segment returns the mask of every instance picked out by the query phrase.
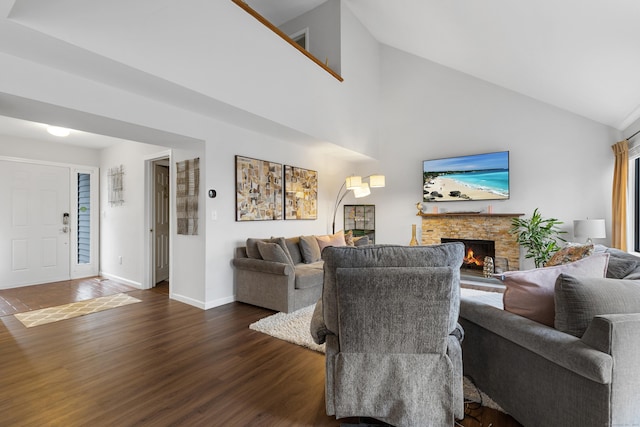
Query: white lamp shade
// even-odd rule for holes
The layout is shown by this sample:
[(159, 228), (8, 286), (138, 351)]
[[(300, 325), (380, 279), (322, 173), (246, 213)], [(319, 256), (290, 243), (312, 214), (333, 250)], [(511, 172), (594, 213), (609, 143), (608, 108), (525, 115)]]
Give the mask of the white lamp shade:
[(361, 176), (350, 176), (345, 179), (346, 190), (354, 190), (362, 185), (362, 181)]
[(355, 199), (356, 198), (360, 198), (368, 196), (371, 193), (370, 188), (368, 183), (362, 183), (360, 187), (358, 187), (353, 190)]
[(369, 181), (369, 186), (372, 188), (378, 188), (385, 187), (385, 176), (383, 175), (371, 175)]
[(588, 219), (586, 220), (574, 220), (574, 237), (598, 238), (606, 238), (605, 219)]

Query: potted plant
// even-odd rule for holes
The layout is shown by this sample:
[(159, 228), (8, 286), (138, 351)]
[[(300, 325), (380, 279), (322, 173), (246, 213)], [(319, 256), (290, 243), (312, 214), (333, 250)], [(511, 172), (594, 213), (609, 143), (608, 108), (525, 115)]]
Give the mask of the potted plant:
[(536, 268), (544, 266), (554, 252), (560, 249), (558, 241), (565, 241), (559, 235), (567, 232), (558, 229), (557, 226), (564, 223), (554, 218), (543, 218), (536, 207), (530, 219), (512, 218), (512, 227), (509, 232), (516, 235), (518, 243), (527, 249), (525, 258), (533, 258)]

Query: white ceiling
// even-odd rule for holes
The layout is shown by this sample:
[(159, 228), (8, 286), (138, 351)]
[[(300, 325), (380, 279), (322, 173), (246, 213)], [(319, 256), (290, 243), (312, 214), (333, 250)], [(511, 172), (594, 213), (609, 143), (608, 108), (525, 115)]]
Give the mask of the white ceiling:
[[(583, 116), (623, 131), (640, 116), (640, 1), (635, 0), (394, 0), (342, 0), (380, 42)], [(55, 22), (59, 25), (82, 27), (90, 31), (91, 19), (121, 14), (124, 1), (89, 2), (74, 0), (48, 0), (45, 4), (37, 0), (0, 0), (0, 13), (7, 14), (12, 6), (19, 6), (21, 13), (30, 13), (41, 18), (43, 24)], [(22, 137), (35, 138), (35, 128), (22, 120), (10, 125), (8, 119), (2, 118), (0, 132), (27, 133)], [(160, 6), (177, 0), (132, 3), (131, 7)], [(292, 1), (297, 5), (310, 1), (314, 7), (319, 0), (274, 0), (280, 3)], [(82, 22), (77, 19), (79, 6), (84, 12)], [(106, 145), (114, 142), (105, 140)]]
[[(343, 0), (379, 42), (391, 46), (616, 128), (623, 130), (640, 116), (640, 1), (636, 0), (448, 0)], [(276, 25), (318, 5), (325, 0), (247, 0), (250, 4)]]
[(605, 124), (623, 130), (640, 116), (640, 1), (633, 0), (343, 0), (380, 42)]
[(102, 149), (121, 142), (124, 140), (76, 130), (72, 130), (69, 136), (65, 137), (59, 137), (51, 135), (47, 131), (48, 124), (38, 123), (26, 120), (18, 119), (4, 116), (0, 116), (0, 135), (4, 135), (39, 141), (68, 144), (93, 149)]

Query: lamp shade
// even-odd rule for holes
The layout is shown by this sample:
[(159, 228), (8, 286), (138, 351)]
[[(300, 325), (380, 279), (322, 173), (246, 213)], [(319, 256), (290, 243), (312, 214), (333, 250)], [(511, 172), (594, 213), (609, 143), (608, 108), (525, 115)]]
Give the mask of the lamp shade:
[(362, 183), (362, 179), (361, 176), (350, 176), (345, 179), (345, 185), (347, 190), (355, 190), (355, 189), (360, 187)]
[(369, 178), (369, 186), (372, 188), (378, 188), (385, 187), (385, 176), (383, 175), (371, 175)]
[(585, 220), (574, 220), (574, 237), (584, 237), (588, 239), (599, 238), (606, 238), (605, 219), (587, 219)]
[(368, 196), (371, 193), (370, 188), (368, 183), (362, 183), (360, 187), (358, 187), (353, 190), (355, 199), (356, 198), (360, 198)]

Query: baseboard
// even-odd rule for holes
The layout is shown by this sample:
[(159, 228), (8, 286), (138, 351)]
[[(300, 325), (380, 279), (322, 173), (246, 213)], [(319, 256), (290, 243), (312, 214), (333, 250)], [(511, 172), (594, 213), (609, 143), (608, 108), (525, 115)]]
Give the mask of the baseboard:
[(213, 308), (230, 303), (236, 300), (232, 297), (228, 297), (219, 299), (212, 301), (203, 302), (183, 295), (173, 293), (169, 295), (171, 299), (188, 304), (201, 309), (206, 310)]
[(174, 293), (170, 293), (170, 298), (177, 301), (205, 310), (205, 303), (201, 301), (182, 295)]
[(228, 297), (222, 298), (216, 300), (210, 301), (208, 301), (205, 305), (205, 309), (209, 309), (231, 303), (235, 301), (235, 298), (232, 296)]
[(99, 272), (100, 276), (120, 282), (139, 289), (143, 289), (141, 283), (133, 281), (111, 274), (104, 272)]

